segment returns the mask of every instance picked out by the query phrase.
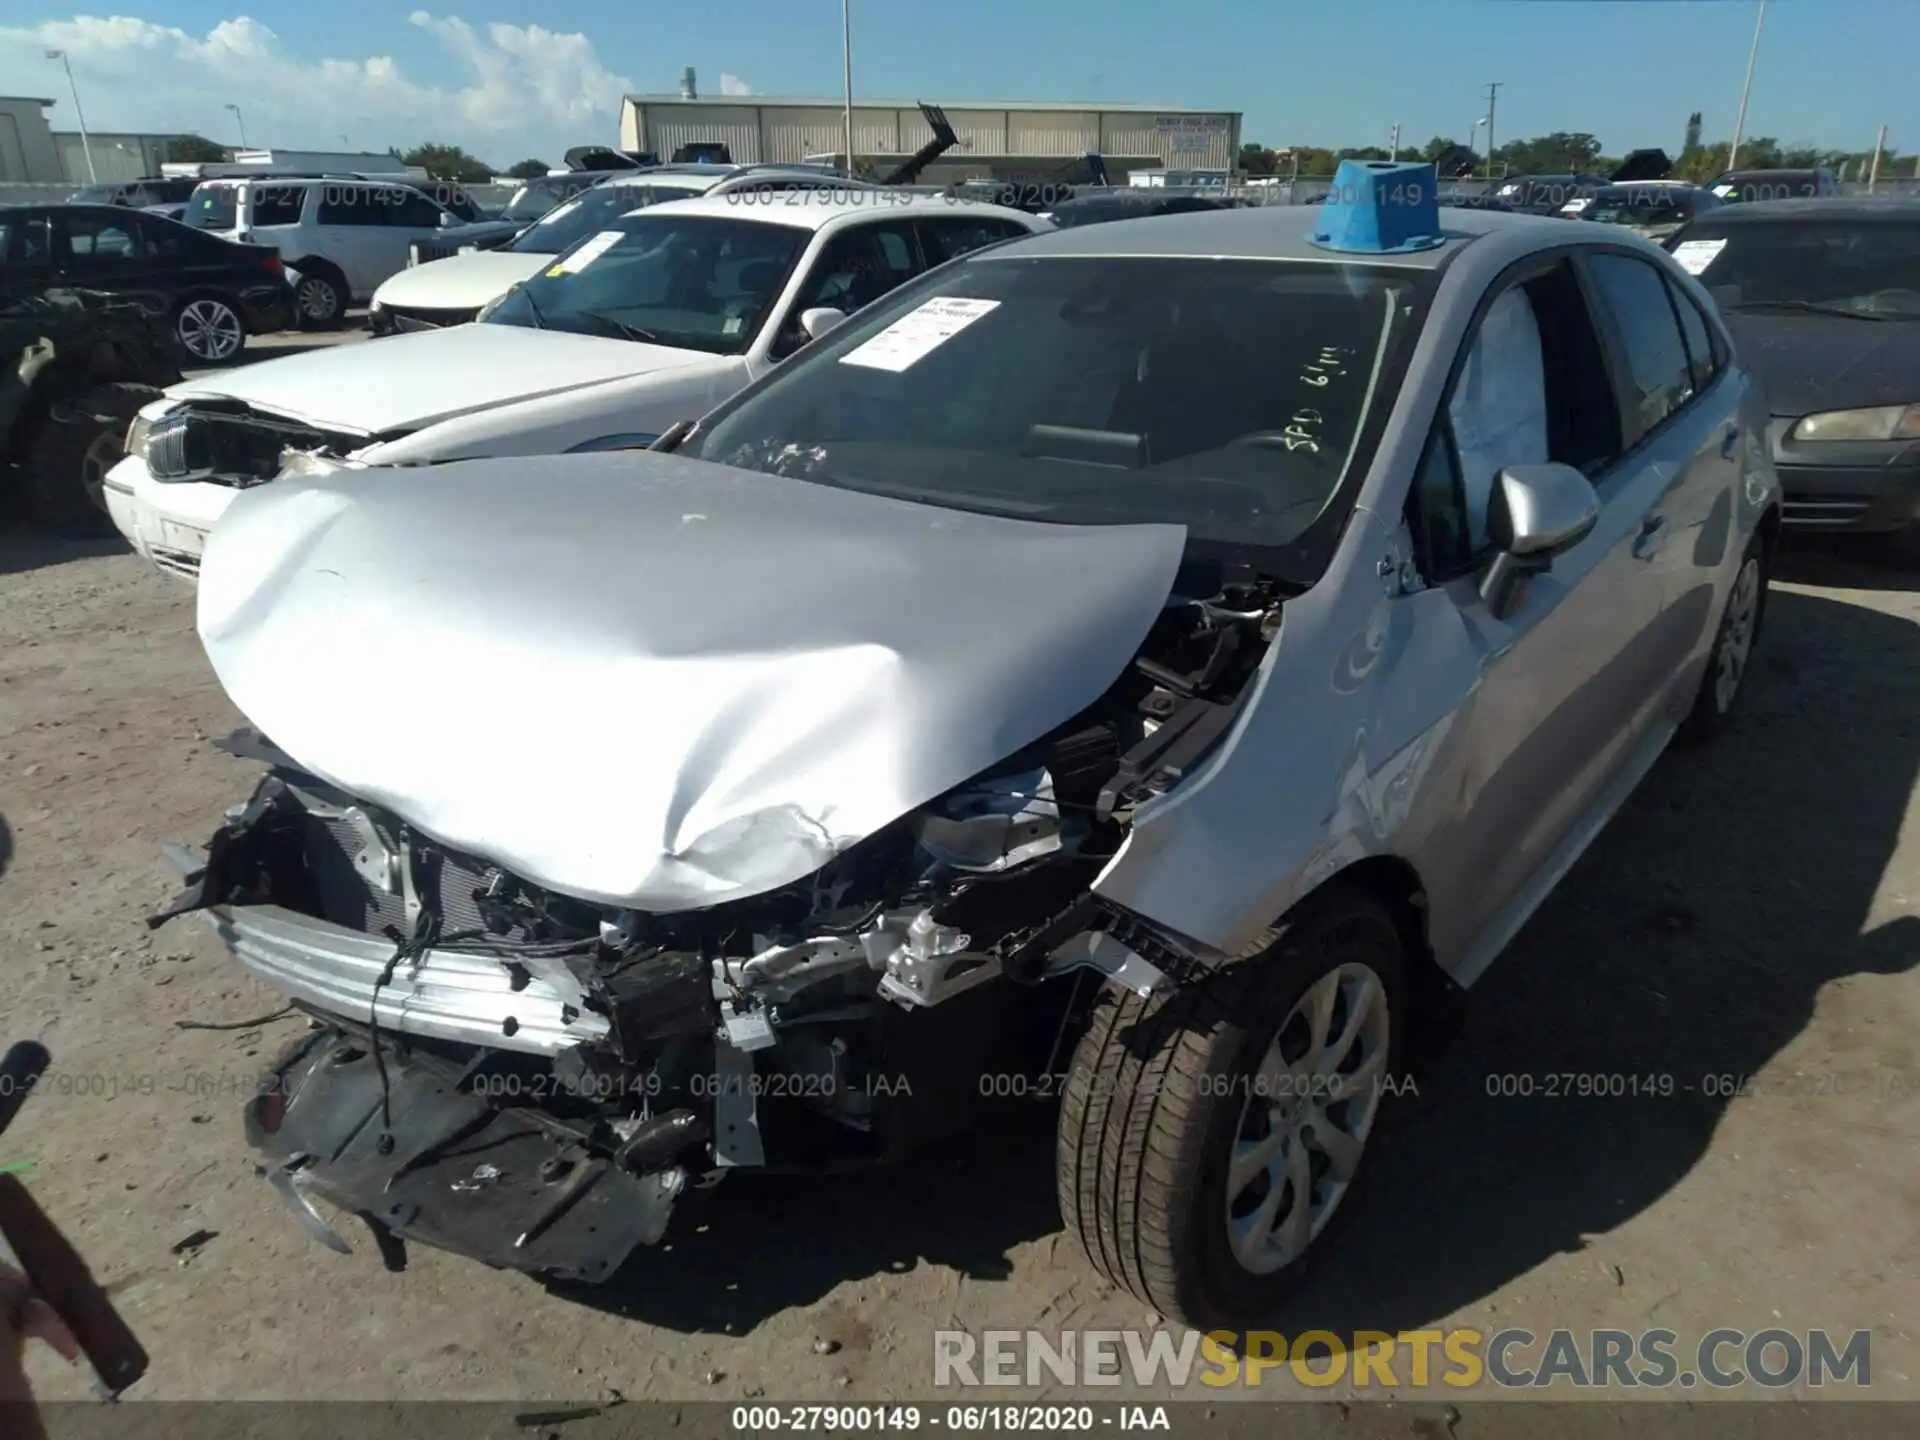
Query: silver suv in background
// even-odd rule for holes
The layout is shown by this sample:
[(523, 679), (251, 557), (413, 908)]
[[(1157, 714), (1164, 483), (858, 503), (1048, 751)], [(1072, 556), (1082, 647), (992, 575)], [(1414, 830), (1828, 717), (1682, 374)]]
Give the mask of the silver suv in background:
[(416, 187), (396, 181), (355, 177), (276, 177), (208, 180), (198, 185), (188, 203), (184, 223), (235, 241), (274, 246), (287, 266), (299, 273), (294, 296), (299, 322), (307, 328), (331, 328), (343, 319), (350, 305), (367, 301), (383, 281), (406, 266), (411, 243), (464, 222), (457, 214)]
[[(872, 193), (883, 187), (803, 166), (686, 164), (659, 166), (614, 174), (557, 205), (504, 244), (463, 247), (461, 252), (433, 259), (433, 240), (414, 246), (414, 261), (379, 287), (370, 304), (369, 325), (376, 335), (437, 328), (469, 322), (484, 308), (577, 243), (601, 231), (620, 216), (655, 204), (708, 196), (734, 196), (741, 205), (801, 192)], [(482, 229), (469, 226), (441, 233), (441, 243)], [(889, 198), (905, 201), (909, 193), (896, 188)]]

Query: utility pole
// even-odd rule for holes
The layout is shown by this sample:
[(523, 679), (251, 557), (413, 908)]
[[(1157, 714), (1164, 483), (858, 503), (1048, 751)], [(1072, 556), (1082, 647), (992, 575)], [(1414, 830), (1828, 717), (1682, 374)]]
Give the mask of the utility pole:
[(1389, 149), (1389, 161), (1397, 161), (1398, 153), (1400, 146), (1401, 125), (1397, 123), (1392, 126)]
[(46, 49), (46, 58), (60, 60), (65, 69), (74, 103), (78, 126), (90, 182), (97, 183), (98, 179), (90, 140), (69, 58), (66, 51), (61, 49)]
[(1494, 153), (1497, 145), (1495, 128), (1497, 97), (1497, 92), (1503, 82), (1489, 82), (1488, 89), (1487, 129), (1487, 178), (1490, 182), (1493, 178)]
[(1888, 130), (1887, 125), (1883, 124), (1879, 129), (1873, 154), (1867, 184), (1869, 194), (1875, 193), (1880, 172), (1882, 157)]
[(1767, 0), (1760, 0), (1753, 37), (1751, 41), (1749, 59), (1739, 105), (1726, 168), (1730, 172), (1737, 168), (1737, 158), (1743, 134), (1749, 98), (1765, 16)]
[(851, 180), (855, 175), (853, 99), (851, 60), (850, 0), (843, 0), (843, 69), (845, 109), (844, 120), (846, 151), (846, 176)]

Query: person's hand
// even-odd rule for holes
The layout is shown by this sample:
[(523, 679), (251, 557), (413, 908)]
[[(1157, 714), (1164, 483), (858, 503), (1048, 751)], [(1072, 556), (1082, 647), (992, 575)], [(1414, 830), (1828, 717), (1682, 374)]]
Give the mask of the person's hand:
[(22, 1368), (25, 1346), (29, 1339), (38, 1338), (49, 1344), (71, 1364), (78, 1363), (79, 1347), (71, 1331), (50, 1306), (34, 1292), (26, 1277), (12, 1266), (0, 1262), (0, 1395), (17, 1387), (24, 1391)]

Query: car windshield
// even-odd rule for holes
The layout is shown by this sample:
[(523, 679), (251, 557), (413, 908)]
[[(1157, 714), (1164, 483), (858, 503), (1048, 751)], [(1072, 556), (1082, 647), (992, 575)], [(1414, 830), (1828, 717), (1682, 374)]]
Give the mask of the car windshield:
[(188, 199), (183, 221), (197, 228), (217, 230), (234, 229), (237, 225), (238, 186), (230, 184), (202, 184), (196, 187)]
[(90, 184), (77, 189), (68, 197), (70, 203), (84, 203), (107, 204), (115, 203), (129, 187), (118, 184)]
[(1686, 219), (1680, 197), (1659, 187), (1603, 187), (1594, 193), (1591, 203), (1583, 210), (1582, 218), (1601, 223), (1642, 226), (1673, 224)]
[(1907, 320), (1920, 319), (1920, 218), (1859, 221), (1696, 222), (1678, 236), (1675, 258), (1695, 273), (1720, 306), (1731, 309), (1791, 306)]
[(720, 408), (685, 453), (843, 488), (1012, 517), (1077, 524), (1182, 523), (1194, 542), (1262, 550), (1274, 575), (1308, 585), (1317, 576), (1367, 463), (1374, 419), (1392, 406), (1425, 280), (1408, 272), (1320, 263), (1127, 258), (1025, 258), (1015, 255), (945, 267), (876, 304), (798, 355), (777, 377)]
[(638, 215), (617, 219), (513, 291), (487, 316), (486, 323), (520, 325), (639, 340), (720, 354), (738, 354), (749, 348), (813, 231), (797, 226), (723, 217)]
[(1812, 197), (1820, 193), (1817, 171), (1751, 171), (1725, 174), (1717, 178), (1709, 189), (1725, 203), (1746, 203), (1775, 199)]
[(517, 189), (497, 218), (504, 221), (532, 222), (549, 213), (578, 186), (552, 179), (535, 179)]
[(551, 210), (504, 248), (524, 253), (559, 254), (606, 227), (612, 220), (633, 210), (669, 201), (696, 198), (705, 192), (696, 187), (621, 182), (593, 187)]

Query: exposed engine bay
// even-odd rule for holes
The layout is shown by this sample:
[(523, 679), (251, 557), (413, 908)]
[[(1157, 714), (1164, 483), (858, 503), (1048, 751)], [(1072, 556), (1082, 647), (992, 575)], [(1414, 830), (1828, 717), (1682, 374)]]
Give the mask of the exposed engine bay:
[[(240, 957), (314, 1017), (317, 1028), (278, 1061), (278, 1081), (248, 1107), (249, 1140), (274, 1161), (274, 1181), (323, 1243), (345, 1247), (307, 1200), (310, 1191), (368, 1219), (385, 1252), (403, 1236), (557, 1278), (604, 1279), (634, 1246), (659, 1241), (675, 1196), (735, 1168), (837, 1167), (891, 1158), (966, 1114), (997, 1025), (971, 1018), (1009, 997), (1046, 1018), (1037, 1040), (1060, 1046), (1064, 1002), (1042, 1012), (1016, 989), (1089, 969), (1140, 993), (1204, 978), (1209, 958), (1090, 893), (1092, 882), (1120, 847), (1137, 808), (1173, 788), (1228, 730), (1243, 690), (1280, 626), (1282, 594), (1240, 563), (1189, 559), (1131, 666), (1097, 702), (1047, 735), (848, 849), (806, 879), (746, 899), (662, 915), (609, 907), (528, 883), (483, 857), (459, 852), (310, 774), (256, 731), (239, 731), (223, 747), (271, 767), (249, 802), (230, 811), (166, 918), (205, 909)], [(250, 906), (292, 922), (300, 958), (260, 965), (246, 933)], [(358, 941), (366, 986), (327, 973), (328, 935)]]

